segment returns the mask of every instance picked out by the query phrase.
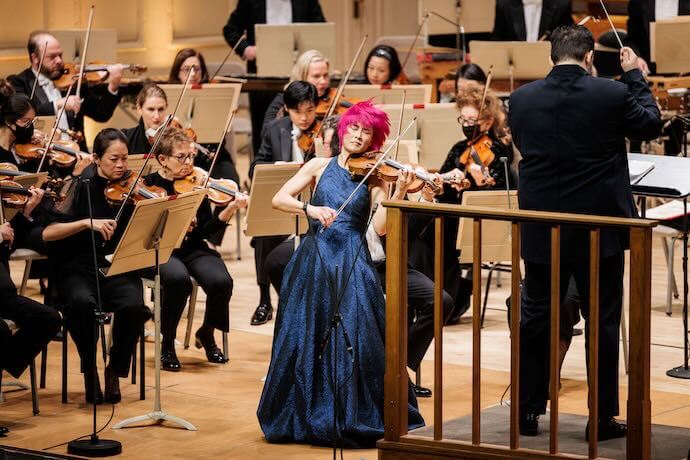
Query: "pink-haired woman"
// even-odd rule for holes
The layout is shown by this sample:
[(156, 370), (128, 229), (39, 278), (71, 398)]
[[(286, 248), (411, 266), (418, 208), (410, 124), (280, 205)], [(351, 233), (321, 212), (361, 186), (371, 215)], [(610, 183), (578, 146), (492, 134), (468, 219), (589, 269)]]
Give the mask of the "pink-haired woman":
[[(387, 185), (374, 180), (355, 191), (358, 182), (352, 180), (345, 163), (350, 156), (381, 148), (389, 131), (388, 116), (367, 101), (353, 105), (341, 118), (338, 129), (341, 146), (340, 154), (331, 158), (316, 157), (309, 161), (273, 198), (274, 207), (288, 213), (299, 215), (308, 214), (311, 229), (293, 256), (284, 273), (270, 365), (257, 414), (266, 439), (270, 442), (300, 442), (329, 446), (335, 437), (344, 447), (372, 447), (383, 435), (385, 348), (385, 305), (383, 292), (364, 239), (367, 226), (372, 224), (379, 235), (385, 235), (386, 211), (378, 203), (387, 197)], [(393, 199), (403, 199), (414, 174), (404, 170), (395, 184)], [(424, 423), (418, 410), (414, 393), (409, 391), (409, 428), (421, 427)], [(313, 182), (317, 184), (310, 203), (300, 201), (295, 197)], [(327, 336), (337, 306), (341, 316), (340, 325)], [(353, 198), (338, 216), (335, 211), (354, 193)], [(333, 409), (337, 402), (335, 433)]]

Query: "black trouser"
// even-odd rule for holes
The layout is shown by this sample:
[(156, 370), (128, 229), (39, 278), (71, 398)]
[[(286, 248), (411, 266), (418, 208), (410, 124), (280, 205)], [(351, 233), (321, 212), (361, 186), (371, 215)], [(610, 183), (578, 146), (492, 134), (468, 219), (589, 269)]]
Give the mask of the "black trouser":
[(15, 378), (19, 378), (23, 372), (35, 357), (55, 336), (60, 329), (61, 321), (60, 315), (54, 308), (46, 306), (26, 297), (15, 295), (7, 295), (0, 304), (0, 318), (13, 321), (20, 329), (12, 336), (5, 321), (0, 320), (0, 341), (0, 369), (5, 370)]
[[(526, 273), (521, 297), (520, 412), (523, 414), (528, 412), (541, 414), (545, 412), (548, 395), (550, 343), (550, 266), (525, 261)], [(622, 302), (624, 257), (622, 253), (609, 257), (600, 260), (599, 370), (599, 418), (604, 419), (617, 415), (619, 410), (618, 395), (618, 382), (619, 330)], [(562, 262), (560, 275), (561, 283), (561, 302), (565, 298), (570, 278), (573, 276), (581, 299), (580, 303), (582, 314), (586, 321), (586, 349), (588, 350), (587, 332), (589, 328), (589, 257), (584, 257), (570, 262)]]
[[(140, 276), (133, 274), (123, 274), (108, 278), (100, 277), (100, 290), (103, 311), (115, 312), (109, 366), (119, 377), (126, 377), (129, 371), (131, 358), (144, 322), (151, 318), (151, 313), (143, 301), (143, 289)], [(90, 371), (94, 365), (94, 347), (97, 339), (94, 333), (94, 312), (97, 307), (97, 294), (94, 280), (95, 276), (92, 270), (83, 269), (61, 270), (58, 288), (62, 299), (66, 304), (66, 325), (76, 344), (82, 363), (81, 372)]]
[(278, 244), (268, 255), (265, 260), (264, 268), (270, 280), (271, 284), (280, 295), (283, 273), (291, 258), (294, 252), (295, 239), (287, 239)]
[(255, 265), (257, 284), (262, 285), (268, 285), (271, 281), (266, 266), (266, 261), (272, 251), (284, 241), (286, 240), (287, 236), (267, 236), (265, 237), (254, 237), (252, 240), (252, 246), (254, 247), (255, 257)]
[(217, 254), (202, 254), (187, 259), (172, 255), (168, 262), (160, 266), (161, 276), (161, 330), (164, 340), (172, 343), (176, 336), (176, 330), (192, 289), (191, 275), (205, 292), (207, 297), (204, 321), (203, 325), (229, 332), (229, 303), (233, 288), (233, 281), (222, 259)]
[[(422, 273), (418, 271), (408, 267), (407, 275), (408, 281), (408, 357), (407, 364), (410, 369), (417, 371), (426, 352), (434, 337), (434, 282)], [(443, 305), (444, 325), (450, 316), (455, 304), (453, 298), (444, 290), (443, 295)], [(383, 287), (385, 290), (385, 262), (375, 263)]]

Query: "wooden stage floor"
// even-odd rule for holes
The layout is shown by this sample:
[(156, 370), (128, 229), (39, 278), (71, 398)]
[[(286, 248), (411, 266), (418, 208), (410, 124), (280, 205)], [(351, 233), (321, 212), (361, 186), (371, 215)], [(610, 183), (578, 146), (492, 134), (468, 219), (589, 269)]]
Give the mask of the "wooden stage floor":
[[(231, 305), (230, 362), (223, 366), (207, 363), (202, 350), (177, 348), (183, 372), (162, 374), (162, 401), (164, 410), (196, 424), (200, 431), (190, 432), (171, 426), (142, 427), (119, 430), (105, 429), (101, 436), (119, 440), (123, 445), (123, 457), (134, 459), (250, 458), (255, 459), (325, 459), (331, 456), (329, 449), (300, 445), (269, 445), (264, 439), (256, 418), (256, 411), (270, 357), (273, 323), (252, 328), (248, 323), (259, 298), (254, 277), (253, 253), (246, 237), (242, 238), (242, 261), (236, 261), (235, 231), (230, 228), (221, 251), (236, 283)], [(6, 401), (0, 405), (0, 425), (8, 426), (12, 432), (0, 444), (39, 450), (90, 433), (92, 412), (83, 401), (83, 379), (79, 373), (76, 350), (70, 340), (69, 403), (63, 406), (60, 401), (60, 343), (51, 343), (49, 351), (47, 388), (39, 391), (41, 415), (32, 417), (30, 392), (26, 390), (5, 392)], [(652, 347), (652, 410), (654, 423), (690, 427), (690, 381), (673, 379), (664, 375), (667, 369), (682, 364), (682, 341), (681, 302), (675, 299), (673, 317), (665, 316), (666, 271), (660, 245), (656, 240), (654, 248)], [(486, 407), (498, 404), (509, 380), (509, 342), (504, 303), (509, 287), (505, 276), (502, 288), (492, 287), (482, 345), (482, 405)], [(444, 334), (444, 419), (449, 420), (471, 413), (471, 326), (466, 319), (461, 324), (446, 328)], [(562, 412), (586, 415), (586, 390), (584, 356), (584, 341), (581, 336), (575, 338), (563, 368), (563, 387), (560, 406)], [(123, 401), (116, 406), (113, 423), (151, 411), (153, 404), (153, 344), (147, 343), (147, 400), (138, 400), (138, 386), (122, 380)], [(345, 459), (376, 459), (378, 454), (373, 450), (345, 451)], [(423, 384), (432, 385), (433, 353), (429, 353), (423, 365)], [(433, 399), (420, 400), (422, 413), (429, 422), (433, 419)], [(98, 426), (103, 426), (111, 415), (110, 405), (99, 407)], [(200, 292), (195, 323), (200, 323), (206, 297)], [(676, 256), (676, 275), (682, 291), (680, 257)], [(13, 264), (13, 276), (18, 282), (23, 266)], [(621, 389), (621, 408), (625, 408), (626, 389), (624, 382)], [(37, 284), (31, 281), (28, 295), (37, 296)], [(179, 327), (178, 340), (184, 338), (184, 319)], [(66, 446), (50, 450), (55, 453), (66, 453)], [(625, 372), (621, 363), (621, 383), (625, 381)], [(28, 382), (28, 372), (20, 380)]]

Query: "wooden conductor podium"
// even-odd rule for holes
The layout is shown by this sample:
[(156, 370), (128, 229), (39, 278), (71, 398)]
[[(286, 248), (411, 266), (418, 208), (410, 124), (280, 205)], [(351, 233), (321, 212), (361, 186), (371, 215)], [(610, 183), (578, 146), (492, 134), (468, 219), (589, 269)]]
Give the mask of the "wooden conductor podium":
[(161, 335), (160, 312), (161, 306), (160, 265), (168, 261), (174, 249), (180, 246), (199, 207), (206, 194), (205, 189), (169, 197), (143, 200), (137, 203), (123, 235), (113, 255), (110, 267), (101, 270), (106, 277), (138, 270), (155, 267), (154, 294), (155, 351), (154, 355), (155, 373), (155, 398), (153, 411), (143, 415), (129, 418), (114, 425), (112, 429), (119, 429), (135, 423), (152, 420), (157, 423), (168, 421), (192, 431), (198, 430), (195, 426), (183, 419), (164, 412), (161, 405), (160, 386), (161, 356)]

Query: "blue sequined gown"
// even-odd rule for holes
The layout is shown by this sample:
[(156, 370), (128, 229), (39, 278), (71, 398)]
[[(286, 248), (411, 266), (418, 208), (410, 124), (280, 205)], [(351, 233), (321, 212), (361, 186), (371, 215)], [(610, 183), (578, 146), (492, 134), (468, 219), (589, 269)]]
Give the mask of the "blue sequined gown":
[[(334, 332), (321, 360), (319, 356), (320, 346), (335, 308), (329, 281), (333, 284), (337, 265), (340, 280), (345, 278), (353, 263), (370, 213), (370, 199), (367, 187), (361, 187), (353, 199), (329, 229), (320, 234), (318, 222), (313, 225), (311, 234), (305, 237), (286, 268), (282, 284), (271, 361), (257, 413), (262, 430), (268, 442), (300, 442), (329, 446), (332, 442), (333, 405), (336, 397), (333, 390), (333, 368), (337, 370), (339, 414), (337, 418), (339, 434), (345, 447), (373, 447), (376, 440), (382, 438), (384, 429), (383, 416), (385, 358), (385, 303), (382, 288), (365, 243), (358, 256), (340, 306), (342, 323), (352, 345), (352, 352), (347, 352), (341, 328)], [(312, 205), (338, 209), (357, 185), (338, 163), (336, 157), (331, 160), (324, 171), (312, 199)], [(414, 393), (409, 390), (409, 425), (411, 429), (423, 426), (424, 422), (418, 410)], [(336, 363), (333, 367), (334, 339), (338, 341)], [(315, 246), (314, 232), (317, 236), (319, 255)]]

